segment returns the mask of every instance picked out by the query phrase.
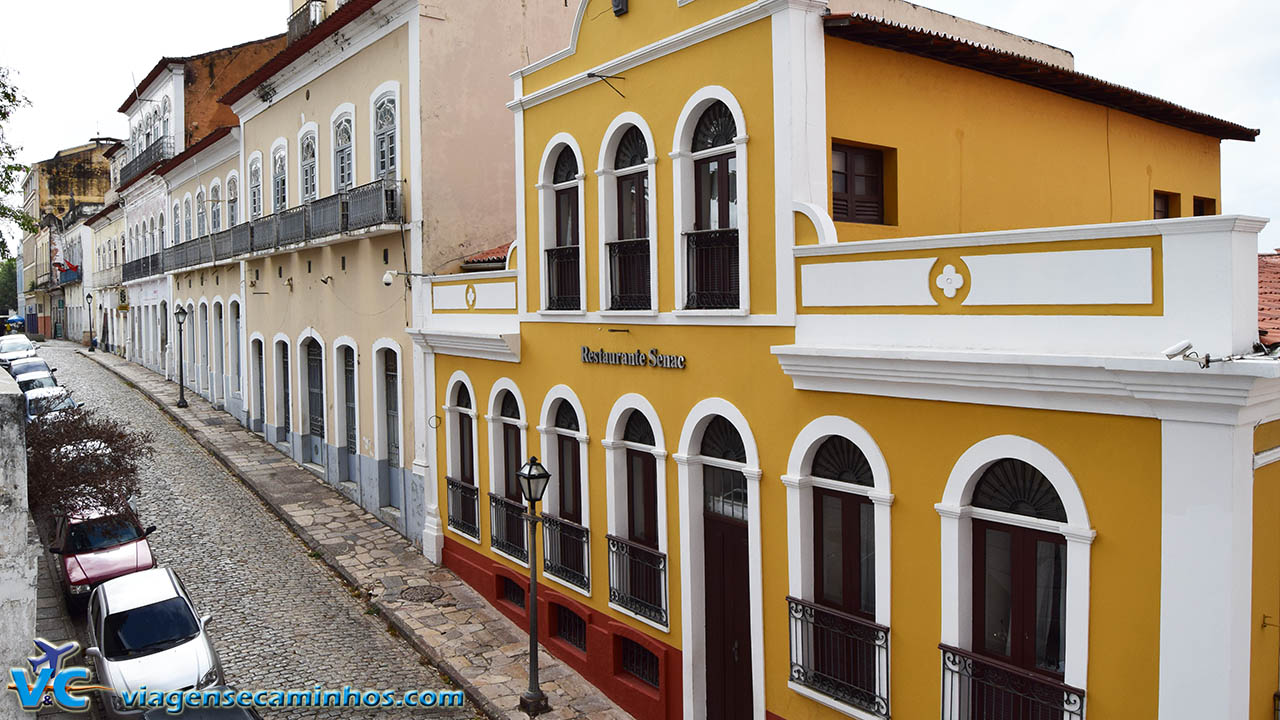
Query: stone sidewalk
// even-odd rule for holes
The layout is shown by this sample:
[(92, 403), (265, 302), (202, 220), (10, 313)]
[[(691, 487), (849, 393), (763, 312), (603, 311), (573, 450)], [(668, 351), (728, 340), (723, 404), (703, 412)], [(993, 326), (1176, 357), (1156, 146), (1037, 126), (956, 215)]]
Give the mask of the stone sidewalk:
[[(193, 392), (186, 393), (190, 408), (175, 409), (179, 387), (148, 369), (107, 353), (81, 351), (147, 396), (248, 487), (320, 557), (369, 602), (371, 608), (465, 693), (476, 707), (494, 720), (521, 720), (527, 716), (517, 709), (519, 696), (527, 689), (528, 635), (449, 570), (431, 563), (410, 542), (288, 457)], [(553, 711), (538, 717), (553, 720), (585, 719), (626, 720), (631, 717), (576, 672), (543, 650), (539, 653), (540, 679)]]

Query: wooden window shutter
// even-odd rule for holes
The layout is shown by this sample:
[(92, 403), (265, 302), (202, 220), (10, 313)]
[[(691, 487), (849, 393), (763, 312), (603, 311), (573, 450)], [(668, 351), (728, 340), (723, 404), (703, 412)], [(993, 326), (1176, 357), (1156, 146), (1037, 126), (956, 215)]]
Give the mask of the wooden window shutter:
[(883, 152), (877, 149), (857, 147), (833, 144), (832, 158), (833, 220), (872, 224), (884, 224)]

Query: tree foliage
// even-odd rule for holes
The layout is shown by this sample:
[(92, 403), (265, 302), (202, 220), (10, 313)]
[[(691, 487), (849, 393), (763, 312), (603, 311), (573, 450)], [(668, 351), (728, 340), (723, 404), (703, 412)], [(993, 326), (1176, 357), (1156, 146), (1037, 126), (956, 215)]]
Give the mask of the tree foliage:
[[(17, 308), (21, 312), (17, 299), (17, 258), (0, 259), (0, 315), (7, 313), (9, 309)], [(6, 246), (0, 241), (0, 249)], [(0, 317), (0, 324), (6, 318)]]
[(20, 193), (17, 204), (13, 204), (8, 198), (21, 191), (20, 183), (28, 167), (16, 161), (21, 148), (10, 143), (5, 128), (12, 114), (18, 109), (29, 105), (29, 101), (9, 79), (9, 68), (0, 67), (0, 246), (4, 246), (9, 240), (4, 229), (9, 222), (14, 223), (25, 233), (36, 232), (37, 222), (23, 211)]
[(39, 526), (46, 527), (52, 518), (94, 510), (104, 510), (111, 514), (126, 512), (130, 498), (140, 493), (140, 463), (152, 454), (152, 433), (136, 431), (104, 414), (82, 408), (75, 408), (37, 417), (28, 424), (26, 430), (29, 507)]

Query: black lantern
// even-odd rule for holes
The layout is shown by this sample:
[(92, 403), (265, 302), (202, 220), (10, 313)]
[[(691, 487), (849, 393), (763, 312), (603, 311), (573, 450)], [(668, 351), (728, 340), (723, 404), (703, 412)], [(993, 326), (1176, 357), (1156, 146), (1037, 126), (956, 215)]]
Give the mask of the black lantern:
[(516, 473), (519, 480), (519, 485), (526, 502), (531, 505), (541, 501), (549, 482), (550, 474), (534, 455)]
[(537, 571), (536, 527), (539, 520), (535, 506), (543, 497), (551, 475), (534, 455), (516, 473), (522, 493), (529, 507), (527, 515), (530, 581), (529, 601), (527, 608), (529, 623), (529, 688), (519, 699), (519, 708), (531, 717), (550, 711), (550, 706), (547, 697), (541, 689), (538, 676)]
[(88, 309), (87, 313), (89, 322), (89, 352), (94, 352), (93, 323), (93, 298), (92, 293), (88, 292), (85, 295), (85, 299)]
[(179, 398), (176, 407), (181, 408), (187, 408), (188, 404), (185, 398), (185, 386), (184, 369), (183, 346), (182, 335), (184, 322), (188, 314), (187, 310), (184, 307), (180, 306), (173, 312), (177, 323), (178, 334), (179, 356), (178, 368), (179, 376)]

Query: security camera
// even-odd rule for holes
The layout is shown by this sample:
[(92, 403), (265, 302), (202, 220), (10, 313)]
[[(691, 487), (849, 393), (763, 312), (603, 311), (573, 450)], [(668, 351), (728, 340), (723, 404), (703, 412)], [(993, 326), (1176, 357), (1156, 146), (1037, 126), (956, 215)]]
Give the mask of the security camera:
[(1169, 359), (1176, 359), (1185, 355), (1192, 349), (1192, 342), (1189, 340), (1183, 340), (1164, 350), (1165, 356)]
[(383, 275), (382, 280), (384, 286), (390, 286), (393, 284), (395, 275), (394, 271), (388, 271)]

